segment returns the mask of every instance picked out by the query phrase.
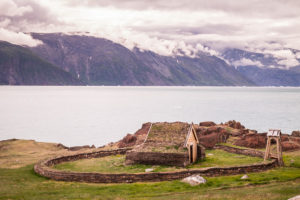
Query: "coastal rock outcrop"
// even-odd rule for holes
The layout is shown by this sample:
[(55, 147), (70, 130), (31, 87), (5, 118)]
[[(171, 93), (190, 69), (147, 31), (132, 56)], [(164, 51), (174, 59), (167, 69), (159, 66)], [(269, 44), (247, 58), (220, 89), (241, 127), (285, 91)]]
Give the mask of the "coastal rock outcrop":
[(261, 133), (259, 134), (250, 134), (244, 135), (234, 142), (234, 145), (246, 147), (251, 148), (262, 148), (266, 147), (266, 134), (268, 133)]
[(143, 143), (145, 139), (151, 125), (151, 124), (149, 121), (148, 123), (144, 123), (141, 128), (134, 133), (135, 134), (127, 134), (123, 139), (118, 142), (118, 147), (121, 148), (130, 147), (141, 144)]
[(237, 129), (239, 129), (242, 130), (246, 128), (239, 122), (234, 121), (236, 120), (232, 120), (227, 122), (224, 124), (232, 128)]

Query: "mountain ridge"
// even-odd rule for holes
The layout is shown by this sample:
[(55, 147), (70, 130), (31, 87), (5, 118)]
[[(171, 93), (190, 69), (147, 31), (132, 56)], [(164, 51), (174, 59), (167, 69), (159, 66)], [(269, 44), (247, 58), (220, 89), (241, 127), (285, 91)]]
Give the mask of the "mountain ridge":
[(81, 81), (75, 78), (70, 74), (66, 72), (58, 67), (42, 59), (27, 48), (18, 45), (14, 45), (4, 41), (0, 41), (0, 84), (3, 85), (82, 85)]
[(204, 85), (221, 86), (225, 85), (229, 86), (240, 85), (253, 86), (253, 82), (249, 80), (232, 67), (228, 65), (222, 60), (214, 56), (202, 55), (198, 58), (193, 58), (185, 56), (163, 56), (150, 51), (142, 51), (136, 48), (130, 50), (123, 46), (106, 39), (88, 36), (66, 35), (57, 33), (45, 34), (32, 33), (32, 37), (42, 41), (44, 44), (30, 49), (43, 58), (69, 72), (74, 76), (80, 77), (82, 81), (89, 85), (170, 85)]

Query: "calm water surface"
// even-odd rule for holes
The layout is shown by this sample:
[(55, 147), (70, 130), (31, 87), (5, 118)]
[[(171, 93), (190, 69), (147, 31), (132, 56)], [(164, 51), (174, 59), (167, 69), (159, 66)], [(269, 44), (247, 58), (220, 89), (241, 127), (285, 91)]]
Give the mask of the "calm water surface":
[(78, 145), (93, 144), (97, 146), (121, 139), (126, 133), (134, 133), (144, 122), (171, 121), (197, 122), (210, 120), (219, 123), (234, 119), (244, 124), (247, 128), (265, 131), (270, 128), (279, 128), (287, 133), (300, 129), (300, 88), (257, 88), (235, 87), (100, 87), (80, 87), (10, 86), (0, 86), (0, 140), (12, 138), (29, 139), (51, 142), (59, 142), (69, 146)]

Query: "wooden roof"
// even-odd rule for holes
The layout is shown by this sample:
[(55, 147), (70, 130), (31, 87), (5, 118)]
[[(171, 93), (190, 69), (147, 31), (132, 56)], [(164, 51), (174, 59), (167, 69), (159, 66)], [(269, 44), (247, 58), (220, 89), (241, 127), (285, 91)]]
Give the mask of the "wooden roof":
[(277, 129), (269, 129), (268, 134), (267, 132), (267, 136), (279, 137), (281, 134), (281, 130)]

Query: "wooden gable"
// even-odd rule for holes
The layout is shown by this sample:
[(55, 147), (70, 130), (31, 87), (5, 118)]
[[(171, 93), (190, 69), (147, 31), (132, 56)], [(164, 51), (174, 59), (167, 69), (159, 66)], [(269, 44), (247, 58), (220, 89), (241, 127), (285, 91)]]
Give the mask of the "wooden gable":
[(184, 146), (187, 147), (189, 143), (190, 144), (196, 143), (198, 144), (199, 142), (196, 132), (193, 126), (193, 123), (192, 123), (188, 133), (186, 139)]

